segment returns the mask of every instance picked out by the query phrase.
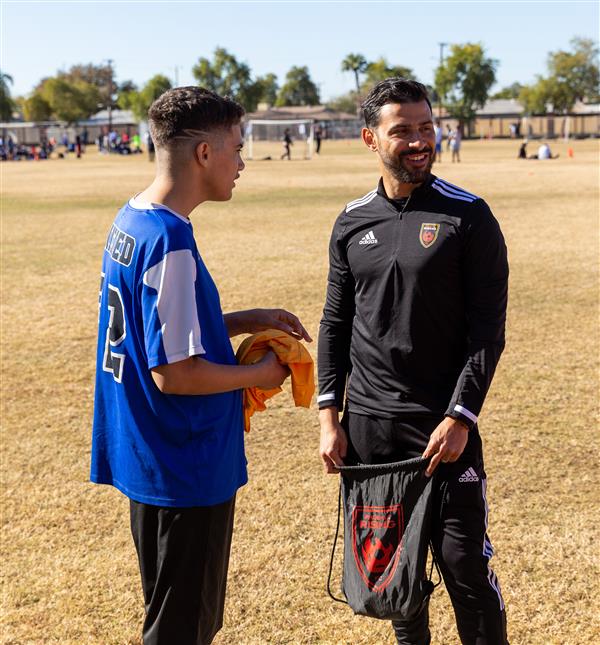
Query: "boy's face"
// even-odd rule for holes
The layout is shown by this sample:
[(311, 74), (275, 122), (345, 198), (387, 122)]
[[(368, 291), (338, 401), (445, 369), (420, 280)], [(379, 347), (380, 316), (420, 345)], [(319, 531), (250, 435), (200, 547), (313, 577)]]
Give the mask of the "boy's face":
[(210, 190), (209, 199), (215, 201), (226, 201), (231, 199), (235, 182), (238, 178), (245, 165), (241, 157), (241, 152), (243, 145), (243, 139), (240, 124), (235, 124), (228, 130), (221, 130), (211, 146), (211, 160), (209, 172), (207, 177)]

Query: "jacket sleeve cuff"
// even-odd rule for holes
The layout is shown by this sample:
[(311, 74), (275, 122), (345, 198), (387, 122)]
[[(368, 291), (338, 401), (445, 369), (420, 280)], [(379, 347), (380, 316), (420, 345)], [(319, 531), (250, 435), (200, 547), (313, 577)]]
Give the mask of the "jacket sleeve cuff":
[(338, 408), (339, 411), (341, 411), (339, 404), (336, 400), (336, 394), (333, 392), (329, 393), (323, 393), (317, 397), (317, 401), (319, 409), (321, 409), (334, 406)]
[(477, 423), (478, 417), (465, 407), (458, 404), (456, 404), (448, 409), (445, 414), (450, 417), (462, 422), (470, 429), (474, 427)]

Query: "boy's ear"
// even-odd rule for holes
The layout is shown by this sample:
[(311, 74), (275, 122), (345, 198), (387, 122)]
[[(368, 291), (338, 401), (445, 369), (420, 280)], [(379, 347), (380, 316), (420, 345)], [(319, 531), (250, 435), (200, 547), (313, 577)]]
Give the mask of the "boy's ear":
[(204, 167), (208, 164), (210, 156), (211, 151), (209, 143), (204, 141), (198, 144), (195, 149), (195, 153), (198, 163)]

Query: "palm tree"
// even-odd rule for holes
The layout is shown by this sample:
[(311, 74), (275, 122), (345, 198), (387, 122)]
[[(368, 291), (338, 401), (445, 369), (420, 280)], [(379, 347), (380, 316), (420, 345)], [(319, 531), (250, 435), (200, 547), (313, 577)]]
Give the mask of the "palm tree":
[(4, 73), (0, 71), (0, 82), (3, 86), (7, 84), (7, 82), (13, 83), (13, 77), (8, 74)]
[(362, 54), (356, 54), (350, 53), (346, 57), (342, 62), (341, 67), (342, 71), (351, 71), (355, 74), (356, 90), (358, 96), (360, 93), (360, 83), (359, 74), (364, 72), (366, 69), (368, 64), (365, 58)]
[(14, 108), (14, 103), (10, 95), (9, 83), (13, 84), (13, 79), (10, 75), (0, 71), (0, 120), (5, 121), (9, 121), (12, 116), (12, 112)]

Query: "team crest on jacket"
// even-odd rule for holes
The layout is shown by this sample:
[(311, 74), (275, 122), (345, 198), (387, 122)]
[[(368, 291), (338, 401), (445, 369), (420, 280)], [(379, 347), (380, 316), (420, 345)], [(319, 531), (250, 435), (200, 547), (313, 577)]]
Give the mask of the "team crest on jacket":
[(361, 577), (369, 589), (379, 593), (385, 589), (392, 579), (400, 559), (402, 537), (404, 530), (402, 504), (398, 504), (390, 506), (355, 506), (352, 512), (352, 543), (355, 563)]
[(421, 244), (424, 248), (428, 248), (434, 244), (438, 236), (440, 225), (433, 223), (422, 223), (419, 236), (419, 240)]

